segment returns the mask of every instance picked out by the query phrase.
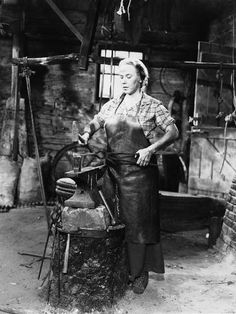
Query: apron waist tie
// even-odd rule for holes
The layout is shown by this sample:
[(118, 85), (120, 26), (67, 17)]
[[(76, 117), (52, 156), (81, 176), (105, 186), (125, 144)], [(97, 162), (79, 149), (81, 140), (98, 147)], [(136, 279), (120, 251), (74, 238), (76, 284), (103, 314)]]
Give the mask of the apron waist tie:
[[(121, 153), (111, 152), (107, 152), (106, 155), (106, 163), (108, 166), (127, 165), (135, 165), (139, 166), (136, 163), (137, 159), (133, 153), (125, 153), (119, 152)], [(157, 163), (156, 162), (156, 157), (154, 154), (151, 158), (151, 160), (148, 166), (157, 167), (158, 167)]]

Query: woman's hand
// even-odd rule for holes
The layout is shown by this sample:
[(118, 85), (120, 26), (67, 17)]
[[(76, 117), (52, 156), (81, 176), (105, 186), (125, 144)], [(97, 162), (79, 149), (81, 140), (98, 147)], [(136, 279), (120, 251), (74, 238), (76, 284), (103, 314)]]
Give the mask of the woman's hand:
[(138, 164), (136, 165), (143, 166), (147, 166), (149, 163), (152, 155), (152, 151), (151, 151), (148, 146), (147, 148), (141, 149), (136, 152), (135, 157), (136, 158), (138, 158), (136, 163)]
[(78, 140), (79, 144), (86, 145), (88, 144), (88, 142), (90, 135), (88, 132), (86, 132), (82, 135), (80, 135)]

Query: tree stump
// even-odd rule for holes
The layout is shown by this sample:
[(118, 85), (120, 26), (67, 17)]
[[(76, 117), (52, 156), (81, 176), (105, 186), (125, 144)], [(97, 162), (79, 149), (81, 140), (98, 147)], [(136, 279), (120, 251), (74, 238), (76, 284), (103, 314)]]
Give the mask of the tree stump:
[[(128, 286), (128, 270), (127, 255), (124, 243), (124, 226), (120, 225), (113, 227), (109, 227), (109, 231), (105, 230), (84, 230), (77, 232), (66, 232), (61, 229), (57, 229), (57, 238), (55, 248), (55, 252), (52, 262), (52, 278), (50, 291), (50, 302), (52, 306), (59, 305), (68, 309), (77, 308), (82, 311), (100, 310), (106, 307), (110, 307), (118, 301), (124, 294)], [(70, 237), (70, 242), (68, 258), (68, 267), (65, 273), (65, 260), (64, 260), (68, 236)]]

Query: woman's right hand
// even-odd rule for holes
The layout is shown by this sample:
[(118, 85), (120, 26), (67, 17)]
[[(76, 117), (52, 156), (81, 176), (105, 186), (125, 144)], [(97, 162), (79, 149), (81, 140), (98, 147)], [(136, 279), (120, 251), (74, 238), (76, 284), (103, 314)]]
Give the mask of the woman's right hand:
[(88, 144), (88, 141), (90, 137), (90, 134), (87, 132), (86, 132), (82, 135), (80, 135), (78, 140), (79, 144), (86, 145)]

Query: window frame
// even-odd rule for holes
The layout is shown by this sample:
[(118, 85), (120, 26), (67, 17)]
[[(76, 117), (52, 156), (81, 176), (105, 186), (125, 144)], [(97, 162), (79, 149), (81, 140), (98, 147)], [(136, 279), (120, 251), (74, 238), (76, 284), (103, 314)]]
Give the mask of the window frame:
[[(139, 60), (145, 61), (146, 56), (146, 52), (143, 48), (123, 45), (114, 45), (116, 46), (110, 45), (99, 45), (98, 48), (97, 52), (99, 61), (97, 64), (96, 73), (96, 83), (95, 100), (100, 102), (103, 103), (109, 100), (109, 96), (105, 95), (107, 96), (102, 95), (102, 99), (101, 100), (100, 80), (103, 74), (102, 69), (104, 65), (104, 63), (107, 67), (111, 66), (111, 56), (105, 56), (107, 57), (102, 56), (102, 50), (112, 51), (117, 52), (128, 52), (128, 54), (133, 53), (142, 53), (142, 59)], [(118, 66), (120, 60), (124, 59), (114, 56), (113, 59), (113, 66)], [(114, 74), (112, 75), (116, 75), (118, 74)]]

